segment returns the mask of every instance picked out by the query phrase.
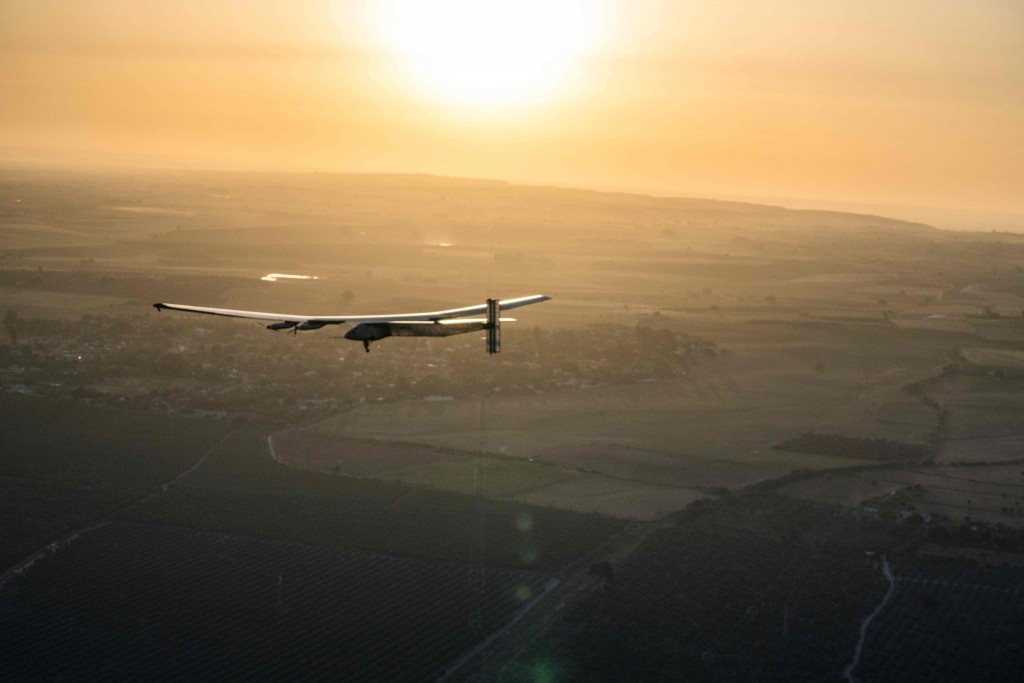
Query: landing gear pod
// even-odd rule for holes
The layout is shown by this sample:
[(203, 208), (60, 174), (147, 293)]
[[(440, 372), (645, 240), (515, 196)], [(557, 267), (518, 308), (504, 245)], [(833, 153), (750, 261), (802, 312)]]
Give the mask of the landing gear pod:
[(486, 326), (487, 336), (486, 341), (488, 354), (493, 354), (500, 353), (501, 342), (500, 333), (500, 324), (501, 320), (500, 316), (501, 308), (499, 300), (491, 298), (488, 298), (486, 302), (487, 308), (487, 317)]
[(377, 340), (391, 336), (393, 334), (388, 323), (361, 323), (349, 330), (344, 336), (346, 339), (360, 341), (364, 344), (364, 350), (368, 353), (370, 350), (370, 343)]

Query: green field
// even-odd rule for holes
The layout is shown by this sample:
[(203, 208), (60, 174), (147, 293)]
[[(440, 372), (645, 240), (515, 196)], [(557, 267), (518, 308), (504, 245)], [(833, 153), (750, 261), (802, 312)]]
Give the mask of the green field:
[(585, 474), (539, 488), (513, 494), (510, 498), (525, 503), (562, 508), (585, 513), (597, 513), (627, 519), (654, 520), (684, 509), (695, 501), (710, 498), (712, 494), (692, 488), (659, 485), (620, 479), (603, 475)]
[(126, 515), (135, 521), (166, 524), (326, 546), (441, 559), (466, 560), (472, 551), (474, 524), (479, 523), (487, 530), (486, 562), (506, 566), (556, 568), (590, 550), (621, 525), (610, 518), (492, 500), (389, 481), (326, 474), (289, 467), (272, 460), (267, 447), (267, 431), (255, 425), (231, 434), (205, 459), (202, 466), (165, 494), (131, 509)]
[(554, 466), (508, 458), (467, 457), (452, 461), (411, 467), (379, 474), (380, 479), (400, 481), (407, 484), (418, 485), (470, 494), (480, 493), (489, 497), (509, 497), (522, 492), (558, 483), (573, 478), (573, 474)]
[[(1021, 466), (980, 466), (867, 469), (855, 472), (836, 472), (785, 484), (777, 489), (781, 494), (807, 500), (839, 504), (849, 507), (869, 506), (897, 513), (901, 510), (948, 517), (957, 521), (967, 518), (1016, 527), (1024, 526), (1024, 479), (1021, 475)], [(893, 506), (888, 500), (898, 492), (900, 502)]]
[(66, 401), (14, 396), (0, 396), (0, 419), (3, 425), (4, 448), (0, 454), (0, 476), (132, 492), (153, 489), (167, 482), (195, 463), (231, 429), (231, 424), (223, 421), (188, 418), (182, 416), (96, 408)]
[(794, 452), (777, 449), (769, 449), (750, 456), (741, 460), (743, 464), (770, 469), (787, 471), (796, 470), (827, 470), (861, 466), (871, 464), (871, 461), (827, 455)]

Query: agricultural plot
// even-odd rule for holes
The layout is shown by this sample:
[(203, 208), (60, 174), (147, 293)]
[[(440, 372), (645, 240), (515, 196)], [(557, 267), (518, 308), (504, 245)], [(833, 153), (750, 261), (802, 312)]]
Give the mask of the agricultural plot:
[(454, 461), (455, 457), (438, 449), (415, 444), (393, 443), (369, 439), (359, 439), (330, 436), (307, 429), (291, 429), (275, 433), (272, 438), (276, 457), (286, 464), (301, 468), (354, 476), (380, 475), (409, 468)]
[(8, 395), (0, 397), (0, 422), (3, 426), (4, 447), (0, 453), (0, 568), (6, 569), (48, 544), (119, 510), (192, 466), (229, 428), (223, 423), (164, 415), (97, 409), (75, 403)]
[(954, 404), (949, 407), (948, 425), (942, 437), (948, 441), (955, 441), (973, 439), (996, 439), (1017, 436), (1024, 436), (1024, 407), (968, 404)]
[[(913, 498), (911, 503), (920, 514), (944, 515), (955, 520), (969, 519), (973, 521), (980, 521), (992, 524), (1001, 523), (1011, 526), (1023, 525), (1020, 509), (1012, 506), (1012, 502), (1021, 503), (1022, 498), (1016, 497), (1011, 500), (1003, 493), (970, 492), (945, 489), (927, 489), (924, 493)], [(1004, 511), (1008, 510), (1017, 510), (1016, 515)]]
[(1021, 329), (1020, 316), (1021, 306), (1014, 306), (1011, 316), (993, 320), (972, 318), (968, 320), (972, 328), (972, 333), (981, 339), (999, 342), (1020, 342), (1024, 336), (1024, 330)]
[[(764, 324), (757, 326), (758, 343), (751, 343), (752, 326), (700, 319), (700, 328), (729, 344), (734, 351), (704, 355), (687, 366), (685, 376), (667, 381), (647, 381), (601, 386), (584, 386), (541, 392), (500, 393), (448, 401), (410, 401), (366, 403), (308, 430), (325, 439), (391, 439), (454, 452), (477, 451), (529, 458), (585, 473), (686, 488), (719, 486), (735, 489), (803, 469), (839, 468), (863, 464), (859, 458), (834, 458), (767, 452), (771, 445), (813, 430), (920, 444), (932, 436), (938, 425), (939, 411), (904, 393), (903, 385), (933, 375), (949, 357), (946, 342), (888, 327), (847, 326), (838, 323)], [(687, 322), (661, 315), (662, 324), (687, 330)]]
[(874, 311), (864, 308), (852, 308), (848, 309), (813, 309), (807, 312), (811, 318), (840, 322), (851, 322), (874, 323), (880, 324), (889, 322), (885, 311)]
[[(11, 680), (224, 680), (425, 681), (435, 679), (450, 661), (500, 626), (544, 589), (547, 579), (543, 574), (487, 568), (479, 594), (474, 588), (475, 571), (471, 565), (389, 557), (163, 526), (117, 523), (98, 528), (36, 563), (31, 570), (0, 588), (0, 640), (4, 675)], [(476, 603), (479, 607), (479, 628), (470, 627)]]
[(907, 483), (898, 481), (880, 481), (869, 474), (865, 476), (859, 474), (838, 472), (831, 474), (787, 483), (777, 488), (777, 493), (797, 499), (818, 502), (839, 504), (847, 507), (858, 507), (866, 500), (891, 493), (905, 487)]
[(940, 307), (926, 307), (920, 310), (898, 316), (892, 319), (892, 324), (901, 329), (911, 331), (973, 335), (976, 330), (964, 316), (976, 309), (964, 307), (957, 307), (944, 306)]
[(999, 374), (996, 369), (978, 367), (970, 365), (950, 366), (939, 376), (924, 385), (927, 393), (944, 405), (956, 406), (961, 405), (967, 406), (1024, 407), (1024, 378), (1016, 373), (1007, 373)]
[(305, 430), (287, 430), (273, 435), (275, 456), (283, 462), (300, 468), (353, 476), (366, 476), (384, 480), (490, 497), (501, 497), (555, 483), (573, 477), (572, 473), (553, 466), (510, 457), (458, 454), (422, 445), (328, 436)]
[(111, 315), (131, 313), (135, 314), (146, 311), (139, 303), (123, 297), (119, 297), (77, 293), (6, 289), (0, 289), (0, 309), (19, 311), (21, 316), (46, 319), (57, 318), (76, 320), (83, 315)]
[(856, 507), (863, 505), (896, 513), (904, 510), (950, 517), (956, 520), (966, 517), (979, 520), (1016, 526), (1024, 523), (1024, 486), (1019, 467), (997, 466), (992, 473), (987, 466), (966, 467), (891, 468), (846, 472), (837, 472), (784, 484), (775, 490), (780, 494), (800, 499)]
[(54, 485), (39, 481), (21, 480), (0, 477), (0, 573), (54, 541), (115, 511), (133, 500), (125, 494), (84, 486)]
[(707, 499), (709, 495), (694, 489), (660, 485), (624, 480), (606, 476), (582, 474), (569, 479), (531, 490), (510, 494), (508, 498), (528, 504), (561, 508), (584, 513), (596, 513), (621, 518), (641, 520), (653, 520), (683, 509), (696, 500)]
[(857, 438), (836, 434), (821, 434), (811, 432), (778, 444), (776, 448), (786, 451), (816, 455), (828, 455), (861, 462), (865, 461), (880, 463), (905, 462), (922, 462), (930, 459), (932, 452), (930, 448), (923, 444), (911, 444), (889, 440)]
[(949, 466), (929, 468), (929, 472), (935, 475), (950, 476), (966, 481), (994, 483), (1001, 486), (1024, 487), (1024, 464), (1016, 464), (973, 466), (966, 468), (955, 466)]
[(934, 436), (939, 426), (940, 412), (937, 408), (915, 399), (901, 397), (901, 399), (884, 403), (878, 410), (873, 424), (857, 432), (861, 437), (884, 439), (907, 443), (924, 443)]
[(502, 672), (501, 681), (535, 681), (544, 673), (552, 680), (621, 681), (717, 680), (840, 681), (843, 664), (852, 656), (859, 622), (885, 591), (885, 581), (859, 551), (833, 548), (826, 553), (745, 533), (728, 535), (674, 527), (652, 535), (592, 598), (566, 609), (555, 628)]
[(893, 599), (870, 626), (860, 666), (854, 673), (858, 680), (916, 682), (976, 680), (995, 683), (1019, 681), (1024, 662), (1024, 570), (1005, 568), (981, 568), (952, 563), (917, 564), (896, 562), (894, 567), (897, 583)]
[(488, 497), (513, 497), (520, 492), (541, 488), (574, 478), (575, 474), (554, 466), (509, 458), (483, 457), (462, 457), (452, 461), (412, 467), (387, 473), (386, 477), (408, 484), (424, 486), (469, 494), (479, 493)]
[[(934, 430), (939, 412), (902, 393), (904, 383), (934, 374), (949, 351), (939, 343), (893, 329), (868, 330), (835, 324), (746, 326), (721, 322), (709, 330), (736, 348), (736, 352), (707, 355), (689, 365), (683, 378), (535, 392), (498, 393), (449, 401), (410, 401), (367, 403), (309, 429), (325, 439), (390, 439), (456, 451), (480, 451), (539, 459), (567, 468), (656, 483), (737, 488), (786, 473), (802, 464), (750, 458), (774, 443), (814, 429), (920, 441)], [(665, 325), (686, 328), (680, 321), (661, 316)], [(495, 373), (494, 384), (502, 384), (508, 371)], [(750, 335), (756, 332), (760, 343), (751, 345)], [(900, 350), (894, 357), (890, 343)], [(925, 341), (924, 350), (913, 345)]]
[[(873, 476), (881, 480), (902, 482), (922, 486), (926, 490), (945, 490), (967, 494), (994, 495), (1005, 493), (1015, 498), (1024, 495), (1024, 480), (1020, 476), (1020, 468), (1016, 468), (1017, 480), (999, 479), (990, 474), (986, 477), (989, 466), (971, 466), (969, 467), (931, 467), (915, 469), (885, 471), (874, 473), (861, 473), (860, 476)], [(999, 466), (995, 466), (1004, 472), (1013, 471)]]
[(134, 490), (151, 488), (167, 482), (192, 465), (230, 429), (228, 423), (169, 415), (90, 408), (76, 403), (0, 395), (0, 421), (4, 426), (4, 447), (0, 454), (0, 476), (18, 477), (50, 482), (88, 485), (110, 490)]
[(23, 249), (80, 243), (87, 243), (98, 241), (86, 232), (66, 229), (43, 223), (25, 223), (19, 222), (17, 217), (5, 215), (6, 212), (0, 211), (0, 241), (6, 249)]
[[(950, 438), (943, 441), (937, 454), (936, 461), (942, 463), (985, 463), (1005, 461), (1019, 461), (1024, 459), (1024, 433), (1019, 434), (1005, 434), (1001, 436)], [(1010, 424), (1003, 427), (1009, 428)]]
[(976, 366), (1009, 368), (1019, 370), (1024, 368), (1024, 352), (1006, 349), (999, 349), (977, 347), (964, 349), (961, 353), (966, 361)]
[[(976, 366), (969, 362), (946, 367), (941, 374), (917, 385), (917, 389), (928, 396), (928, 402), (943, 407), (942, 425), (936, 432), (936, 461), (940, 463), (981, 463), (1018, 460), (1024, 457), (1024, 381), (1016, 371), (1005, 371), (985, 366)], [(965, 351), (963, 355), (974, 358), (991, 360), (1010, 352), (977, 348)]]
[[(502, 498), (530, 504), (631, 519), (651, 519), (680, 510), (706, 495), (693, 488), (649, 483), (584, 472), (569, 468), (510, 456), (457, 453), (420, 445), (330, 436), (305, 429), (280, 432), (273, 436), (276, 457), (291, 466), (337, 474), (370, 477), (376, 479), (494, 498)], [(721, 480), (714, 477), (715, 470), (730, 472), (734, 467), (728, 463), (711, 462), (695, 464), (688, 482), (690, 486), (706, 485), (717, 486)], [(626, 457), (620, 469), (630, 471), (637, 466)], [(579, 467), (581, 461), (566, 461)]]
[(738, 461), (747, 465), (787, 472), (795, 470), (828, 470), (867, 465), (870, 461), (854, 458), (812, 453), (803, 453), (774, 448), (753, 454)]
[[(480, 426), (479, 403), (450, 402), (444, 406), (416, 403), (360, 407), (340, 418), (351, 435), (364, 438), (380, 437), (395, 428), (400, 439), (441, 448), (480, 451), (530, 457), (564, 467), (654, 483), (669, 483), (681, 486), (725, 486), (732, 489), (789, 472), (787, 464), (748, 462), (749, 455), (802, 429), (806, 423), (806, 405), (796, 404), (763, 407), (735, 404), (721, 408), (721, 399), (714, 399), (707, 385), (672, 385), (687, 397), (688, 405), (675, 407), (658, 402), (667, 390), (664, 386), (600, 388), (548, 395), (486, 399), (485, 411), (491, 422)], [(573, 409), (560, 411), (553, 403), (574, 403)], [(721, 387), (714, 389), (720, 395), (730, 389)]]
[(267, 448), (266, 432), (256, 426), (229, 435), (210, 453), (201, 466), (166, 493), (126, 513), (135, 520), (335, 547), (441, 559), (464, 560), (473, 554), (477, 528), (484, 530), (487, 540), (483, 549), (484, 560), (491, 564), (529, 568), (555, 568), (580, 557), (622, 526), (612, 519), (503, 501), (481, 500), (471, 496), (388, 481), (325, 474), (300, 470), (272, 460)]

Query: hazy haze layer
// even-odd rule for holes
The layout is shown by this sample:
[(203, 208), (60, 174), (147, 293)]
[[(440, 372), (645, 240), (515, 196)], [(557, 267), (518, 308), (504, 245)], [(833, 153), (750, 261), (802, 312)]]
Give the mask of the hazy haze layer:
[[(1018, 191), (1024, 176), (1024, 6), (1014, 0), (966, 2), (840, 2), (836, 0), (774, 2), (591, 2), (520, 17), (548, 33), (551, 83), (527, 81), (546, 65), (525, 62), (535, 46), (529, 23), (508, 29), (498, 52), (487, 52), (493, 26), (463, 12), (457, 2), (438, 3), (450, 21), (410, 35), (400, 2), (204, 2), (9, 0), (0, 7), (0, 144), (12, 150), (79, 150), (83, 158), (257, 169), (421, 172), (688, 194), (802, 197), (835, 201), (950, 206), (1008, 212), (1024, 211)], [(444, 69), (486, 57), (500, 87), (485, 101), (465, 83), (440, 90)], [(464, 52), (428, 53), (454, 41)], [(524, 2), (522, 11), (539, 12), (537, 3)], [(571, 45), (558, 52), (559, 34)]]

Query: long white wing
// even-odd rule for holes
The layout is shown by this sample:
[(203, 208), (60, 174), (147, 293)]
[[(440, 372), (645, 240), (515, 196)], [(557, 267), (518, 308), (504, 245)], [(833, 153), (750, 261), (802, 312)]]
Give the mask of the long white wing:
[[(153, 306), (158, 310), (166, 309), (205, 314), (270, 321), (301, 323), (314, 323), (320, 325), (351, 323), (414, 322), (435, 322), (447, 319), (467, 317), (486, 313), (487, 307), (485, 303), (461, 308), (430, 312), (382, 315), (332, 316), (284, 314), (242, 310), (216, 308), (166, 303), (157, 303)], [(549, 296), (534, 295), (500, 301), (501, 311), (550, 300)]]

